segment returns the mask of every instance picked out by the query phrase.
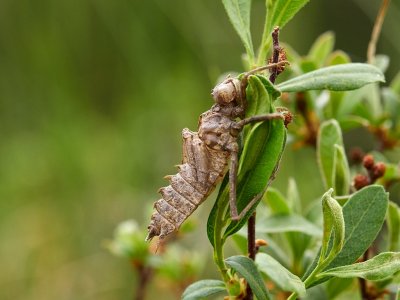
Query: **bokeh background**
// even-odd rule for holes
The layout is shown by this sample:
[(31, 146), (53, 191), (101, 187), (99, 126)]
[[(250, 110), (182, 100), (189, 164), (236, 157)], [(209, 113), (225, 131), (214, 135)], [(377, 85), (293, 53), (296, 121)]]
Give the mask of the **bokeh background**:
[[(157, 189), (166, 184), (162, 177), (175, 171), (173, 166), (181, 160), (181, 128), (196, 128), (198, 115), (211, 106), (210, 92), (221, 72), (242, 71), (241, 56), (243, 49), (226, 16), (220, 1), (212, 0), (191, 1), (179, 0), (35, 0), (0, 0), (0, 300), (29, 300), (132, 299), (136, 279), (127, 260), (114, 257), (104, 247), (105, 241), (111, 238), (116, 224), (127, 219), (136, 219), (142, 227), (147, 226), (151, 204), (158, 198)], [(348, 0), (312, 0), (282, 31), (280, 39), (290, 44), (303, 55), (317, 36), (330, 29), (336, 33), (336, 48), (346, 50), (354, 61), (365, 61), (367, 44), (380, 1)], [(286, 187), (288, 176), (311, 182), (308, 189), (300, 191), (302, 198), (316, 198), (322, 193), (321, 183), (305, 175), (315, 171), (315, 163), (303, 159), (313, 150), (301, 149), (292, 157), (286, 156), (275, 186)], [(377, 51), (391, 56), (391, 65), (386, 75), (390, 80), (400, 68), (400, 37), (399, 33), (400, 1), (392, 1)], [(186, 240), (210, 257), (211, 249), (206, 240), (204, 223), (212, 200), (199, 212), (199, 234)], [(263, 21), (263, 0), (253, 0), (252, 29), (256, 43), (261, 33)], [(167, 288), (163, 290), (152, 289), (148, 299), (165, 299), (174, 297)], [(205, 263), (204, 272), (213, 272), (214, 265)]]

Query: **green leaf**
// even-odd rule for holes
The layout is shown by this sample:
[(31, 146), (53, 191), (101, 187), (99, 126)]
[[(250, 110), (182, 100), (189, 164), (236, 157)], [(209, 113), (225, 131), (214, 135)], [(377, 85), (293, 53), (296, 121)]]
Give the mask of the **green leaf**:
[[(340, 252), (343, 246), (345, 234), (345, 225), (343, 215), (342, 208), (336, 200), (331, 196), (334, 189), (331, 189), (323, 195), (322, 200), (323, 222), (323, 236), (321, 249), (320, 256), (320, 263), (327, 264)], [(329, 255), (328, 253), (329, 243), (331, 239), (332, 240)]]
[(304, 284), (299, 277), (293, 274), (288, 270), (284, 267), (276, 260), (271, 256), (265, 253), (258, 253), (255, 262), (261, 272), (265, 274), (281, 289), (285, 291), (296, 292), (300, 296), (304, 296), (306, 292)]
[(267, 0), (266, 3), (266, 18), (264, 27), (263, 34), (258, 57), (257, 65), (262, 65), (265, 61), (267, 55), (270, 50), (272, 41), (271, 34), (275, 26), (278, 26), (282, 29), (291, 18), (310, 0)]
[(400, 207), (395, 203), (391, 201), (389, 201), (387, 220), (388, 229), (389, 237), (389, 251), (400, 251)]
[(313, 236), (320, 237), (322, 233), (320, 228), (313, 224), (303, 217), (299, 215), (293, 214), (288, 215), (278, 215), (272, 216), (264, 220), (259, 221), (256, 228), (257, 232), (262, 233), (271, 233), (294, 232), (301, 232), (305, 234)]
[(250, 28), (250, 18), (251, 4), (251, 0), (221, 0), (224, 6), (230, 20), (232, 24), (239, 36), (243, 43), (250, 61), (254, 61), (254, 51), (251, 37)]
[(271, 34), (273, 27), (278, 26), (282, 29), (287, 23), (309, 0), (275, 0), (267, 17), (267, 26), (266, 26), (268, 34)]
[[(247, 105), (245, 115), (245, 117), (249, 117), (260, 114), (266, 114), (272, 112), (273, 108), (272, 107), (272, 100), (268, 91), (266, 87), (266, 82), (262, 80), (263, 76), (251, 75), (248, 79), (248, 84), (246, 88), (246, 95)], [(257, 126), (256, 124), (251, 127)], [(250, 126), (245, 128), (251, 128)]]
[(336, 120), (332, 119), (325, 122), (321, 124), (318, 134), (317, 141), (317, 158), (319, 167), (323, 180), (325, 188), (328, 189), (335, 186), (333, 181), (336, 170), (335, 161), (335, 145), (343, 146), (342, 134), (340, 126)]
[[(385, 216), (388, 204), (388, 196), (383, 187), (378, 185), (370, 185), (358, 191), (352, 195), (343, 207), (343, 215), (345, 223), (345, 240), (342, 249), (326, 269), (352, 264), (365, 252), (375, 239), (381, 229)], [(317, 265), (319, 253), (317, 257), (307, 271), (303, 278), (307, 278)], [(321, 283), (328, 278), (324, 278), (306, 285), (307, 288)]]
[(263, 300), (270, 299), (270, 296), (266, 288), (262, 277), (253, 261), (247, 257), (243, 256), (233, 256), (226, 259), (225, 262), (226, 264), (237, 272), (246, 279), (247, 282), (250, 286), (254, 294), (258, 300)]
[(334, 164), (333, 177), (332, 181), (335, 189), (336, 195), (340, 196), (348, 194), (350, 189), (350, 171), (347, 159), (344, 150), (343, 146), (335, 144), (334, 147)]
[(327, 59), (327, 65), (331, 66), (332, 65), (346, 64), (351, 62), (351, 60), (347, 53), (344, 52), (340, 50), (336, 50), (329, 55)]
[(378, 255), (364, 262), (339, 267), (330, 269), (329, 270), (319, 274), (318, 277), (324, 277), (331, 276), (343, 278), (355, 278), (353, 277), (363, 278), (369, 280), (382, 280), (392, 276), (396, 272), (400, 271), (400, 252), (386, 252)]
[(198, 300), (203, 299), (207, 297), (226, 290), (224, 282), (219, 280), (202, 280), (194, 283), (188, 286), (184, 292), (182, 296), (182, 300)]
[(371, 185), (360, 190), (351, 196), (343, 208), (343, 215), (346, 226), (344, 246), (338, 256), (333, 260), (329, 267), (329, 268), (346, 265), (352, 263), (365, 252), (375, 239), (381, 229), (387, 209), (388, 203), (388, 195), (382, 186), (376, 185)]
[(298, 92), (312, 90), (319, 90), (326, 89), (336, 91), (341, 91), (357, 89), (367, 84), (375, 82), (384, 82), (384, 74), (376, 67), (368, 64), (356, 63), (350, 63), (348, 64), (344, 64), (326, 67), (296, 77), (282, 83), (277, 86), (282, 92)]
[(335, 36), (333, 32), (329, 31), (328, 31), (319, 36), (312, 46), (308, 54), (308, 58), (315, 62), (318, 66), (323, 66), (325, 61), (326, 61), (328, 56), (332, 51), (334, 46), (335, 40)]
[(400, 95), (400, 71), (399, 71), (391, 82), (390, 87), (391, 89), (399, 95)]
[(302, 212), (301, 211), (301, 201), (297, 185), (296, 181), (294, 178), (290, 177), (288, 181), (287, 194), (287, 201), (292, 210), (298, 213)]
[(292, 213), (291, 212), (291, 210), (287, 202), (284, 197), (277, 189), (273, 188), (269, 188), (265, 194), (263, 198), (263, 200), (271, 210), (271, 212), (275, 215), (283, 214), (283, 215)]
[(347, 115), (347, 116), (340, 118), (339, 122), (340, 126), (343, 130), (344, 131), (349, 131), (347, 130), (363, 127), (367, 128), (370, 124), (370, 123), (367, 119), (353, 115)]
[(269, 78), (266, 77), (262, 75), (256, 75), (260, 80), (263, 84), (269, 95), (271, 96), (272, 100), (276, 100), (277, 98), (281, 96), (281, 91), (278, 89), (277, 89), (275, 85), (270, 82)]

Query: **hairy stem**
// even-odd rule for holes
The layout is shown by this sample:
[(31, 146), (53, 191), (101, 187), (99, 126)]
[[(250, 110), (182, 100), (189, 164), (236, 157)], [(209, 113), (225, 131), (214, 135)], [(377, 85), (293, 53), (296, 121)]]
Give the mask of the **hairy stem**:
[(381, 31), (382, 25), (384, 21), (386, 15), (387, 9), (390, 3), (390, 0), (382, 0), (380, 8), (376, 19), (374, 25), (368, 47), (367, 52), (367, 59), (369, 64), (373, 63), (375, 56), (376, 51), (376, 47)]

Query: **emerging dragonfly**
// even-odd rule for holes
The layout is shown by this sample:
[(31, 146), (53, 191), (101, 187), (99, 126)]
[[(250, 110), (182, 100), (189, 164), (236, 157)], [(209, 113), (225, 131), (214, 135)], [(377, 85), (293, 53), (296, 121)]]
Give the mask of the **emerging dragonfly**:
[(193, 132), (186, 128), (182, 130), (183, 146), (183, 162), (178, 166), (179, 170), (177, 174), (165, 177), (170, 180), (170, 185), (159, 190), (163, 198), (154, 203), (154, 211), (151, 217), (151, 221), (148, 227), (147, 241), (158, 235), (161, 240), (178, 229), (181, 225), (212, 192), (227, 172), (227, 167), (230, 160), (229, 173), (229, 181), (230, 191), (229, 196), (231, 216), (233, 220), (240, 220), (259, 198), (255, 198), (238, 214), (236, 203), (236, 186), (238, 162), (238, 138), (245, 125), (256, 122), (260, 122), (272, 119), (283, 119), (287, 124), (291, 119), (291, 115), (286, 109), (273, 113), (254, 116), (243, 119), (246, 105), (245, 92), (248, 76), (262, 70), (274, 68), (283, 68), (287, 61), (280, 61), (279, 63), (275, 63), (255, 69), (245, 74), (242, 79), (234, 78), (228, 78), (214, 88), (211, 92), (215, 102), (211, 109), (200, 115), (197, 132)]

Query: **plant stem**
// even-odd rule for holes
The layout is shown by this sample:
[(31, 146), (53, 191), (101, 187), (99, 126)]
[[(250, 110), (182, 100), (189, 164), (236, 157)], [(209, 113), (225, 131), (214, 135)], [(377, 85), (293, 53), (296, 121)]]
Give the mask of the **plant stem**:
[[(213, 254), (214, 260), (225, 283), (228, 283), (229, 279), (230, 279), (227, 273), (227, 268), (224, 261), (223, 246), (225, 241), (222, 235), (222, 231), (226, 223), (226, 220), (224, 220), (224, 214), (225, 210), (222, 208), (226, 206), (222, 204), (218, 207), (216, 219), (220, 222), (215, 222), (214, 235), (213, 237), (214, 241), (214, 252)], [(227, 200), (227, 191), (226, 189), (222, 192), (225, 193), (225, 197), (222, 198)], [(220, 201), (223, 202), (225, 201)]]
[(390, 0), (382, 0), (380, 8), (376, 19), (374, 25), (371, 36), (371, 38), (368, 45), (367, 54), (367, 60), (369, 64), (373, 63), (375, 56), (376, 51), (376, 47), (381, 31), (382, 25), (386, 15), (387, 9), (390, 3)]
[[(361, 297), (363, 299), (370, 299), (367, 287), (367, 281), (363, 278), (358, 278), (360, 291)], [(369, 247), (363, 255), (362, 260), (363, 261), (367, 261), (369, 257), (370, 248)]]
[(288, 300), (293, 300), (297, 299), (297, 293), (293, 292), (287, 299)]
[[(254, 212), (250, 217), (248, 220), (248, 226), (247, 230), (248, 234), (248, 255), (250, 259), (255, 260), (256, 252), (257, 252), (255, 240), (255, 228), (256, 216), (256, 212)], [(253, 300), (253, 293), (250, 286), (248, 285), (247, 284), (246, 292), (246, 296), (244, 300)]]
[(224, 260), (223, 250), (223, 246), (224, 242), (221, 236), (221, 226), (217, 225), (214, 232), (219, 234), (215, 234), (214, 243), (214, 260), (218, 268), (225, 283), (229, 282), (229, 277), (227, 273), (227, 269)]
[(153, 274), (153, 270), (152, 268), (141, 265), (137, 266), (136, 265), (137, 272), (138, 270), (139, 281), (134, 298), (136, 300), (144, 300), (145, 296), (146, 288)]
[(250, 259), (255, 260), (256, 252), (255, 233), (256, 211), (250, 217), (248, 220), (248, 255)]
[[(281, 49), (279, 43), (279, 27), (275, 27), (272, 33), (273, 45), (273, 50), (272, 63), (278, 63), (279, 61), (279, 56)], [(272, 70), (269, 80), (272, 82), (270, 83), (275, 83), (276, 78), (278, 74), (278, 69), (277, 67), (273, 67)]]

